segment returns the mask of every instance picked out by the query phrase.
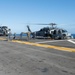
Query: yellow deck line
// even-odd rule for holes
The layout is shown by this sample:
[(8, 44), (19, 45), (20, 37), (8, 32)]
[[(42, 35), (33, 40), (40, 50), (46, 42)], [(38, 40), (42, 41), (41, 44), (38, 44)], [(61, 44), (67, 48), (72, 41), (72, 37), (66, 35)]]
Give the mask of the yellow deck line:
[(0, 39), (1, 40), (5, 40), (7, 39), (1, 38)]
[(75, 49), (73, 48), (62, 47), (49, 45), (44, 44), (40, 44), (28, 42), (20, 41), (16, 40), (12, 40), (12, 42), (17, 42), (18, 43), (30, 45), (42, 47), (46, 48), (50, 48), (59, 50), (71, 52), (75, 52)]
[[(15, 40), (10, 41), (13, 42), (15, 42), (23, 44), (31, 45), (40, 47), (49, 48), (55, 49), (58, 50), (71, 52), (75, 52), (75, 48), (69, 48), (65, 47), (55, 46), (45, 44), (41, 44), (28, 42)], [(1, 40), (5, 40), (7, 39), (1, 38), (0, 39)]]

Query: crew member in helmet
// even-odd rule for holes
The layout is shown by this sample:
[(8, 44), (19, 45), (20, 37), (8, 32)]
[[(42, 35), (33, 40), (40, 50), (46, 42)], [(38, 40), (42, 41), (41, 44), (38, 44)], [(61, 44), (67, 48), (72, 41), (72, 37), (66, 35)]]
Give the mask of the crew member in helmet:
[(16, 33), (14, 33), (14, 35), (13, 39), (17, 38), (16, 37)]
[(9, 29), (8, 40), (11, 40), (11, 34), (12, 36), (11, 32), (11, 29)]

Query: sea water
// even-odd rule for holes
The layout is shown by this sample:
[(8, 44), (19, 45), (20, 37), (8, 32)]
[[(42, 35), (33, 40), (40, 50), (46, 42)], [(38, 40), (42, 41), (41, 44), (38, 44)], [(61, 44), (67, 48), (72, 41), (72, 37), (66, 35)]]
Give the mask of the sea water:
[[(72, 38), (75, 38), (75, 34), (70, 34), (74, 37)], [(27, 34), (23, 34), (22, 36), (27, 36)], [(16, 34), (16, 36), (20, 36), (20, 34)]]
[(73, 38), (75, 38), (75, 34), (72, 34)]

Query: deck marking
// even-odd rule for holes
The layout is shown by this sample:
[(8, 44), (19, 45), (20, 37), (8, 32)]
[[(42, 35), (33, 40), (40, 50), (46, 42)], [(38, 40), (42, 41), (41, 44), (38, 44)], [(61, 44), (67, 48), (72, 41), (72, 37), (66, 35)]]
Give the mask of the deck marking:
[(0, 39), (1, 40), (5, 40), (7, 39), (1, 38)]
[(71, 52), (75, 52), (75, 49), (74, 48), (70, 48), (57, 46), (50, 45), (42, 44), (34, 43), (21, 41), (16, 40), (12, 40), (12, 42), (17, 42), (18, 43), (30, 45), (35, 46), (46, 48), (50, 48), (58, 50)]
[(74, 44), (75, 44), (75, 42), (71, 40), (67, 40), (70, 42)]
[[(15, 40), (11, 40), (8, 42), (15, 42), (19, 43), (24, 44), (35, 46), (46, 48), (50, 48), (58, 50), (71, 52), (75, 52), (75, 48), (70, 48), (57, 46), (49, 45), (45, 44), (41, 44), (28, 42)], [(5, 40), (7, 39), (1, 38), (0, 39), (1, 40)], [(74, 41), (73, 43), (75, 43)], [(70, 41), (71, 41), (71, 40), (70, 39)]]
[(55, 42), (66, 41), (64, 40), (55, 40), (51, 41), (49, 41), (37, 42), (34, 43), (46, 43), (51, 42)]

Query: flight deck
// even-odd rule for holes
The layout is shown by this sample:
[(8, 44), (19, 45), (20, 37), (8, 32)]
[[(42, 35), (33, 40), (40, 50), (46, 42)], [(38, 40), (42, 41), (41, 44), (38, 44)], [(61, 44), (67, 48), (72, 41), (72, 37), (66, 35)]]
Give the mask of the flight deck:
[(59, 40), (43, 39), (38, 39), (22, 40), (9, 40), (8, 42), (6, 37), (0, 37), (0, 75), (75, 75), (75, 47), (74, 45), (75, 39), (71, 40), (72, 39), (66, 40)]

